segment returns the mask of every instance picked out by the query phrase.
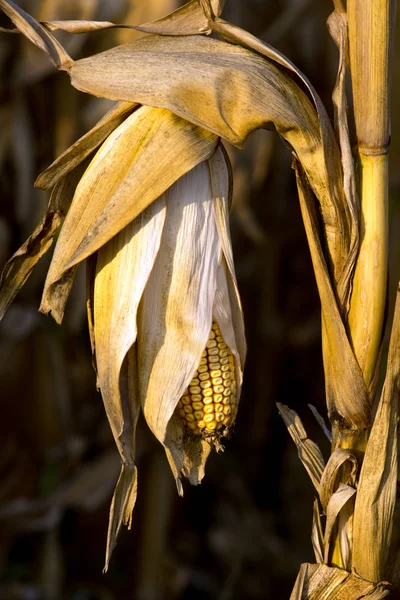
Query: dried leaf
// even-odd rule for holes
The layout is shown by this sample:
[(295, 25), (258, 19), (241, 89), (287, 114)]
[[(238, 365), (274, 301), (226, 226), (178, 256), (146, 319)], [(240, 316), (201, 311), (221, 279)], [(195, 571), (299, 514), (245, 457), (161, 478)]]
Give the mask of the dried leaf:
[(228, 42), (235, 43), (252, 50), (293, 72), (307, 88), (312, 98), (318, 114), (319, 124), (323, 150), (318, 166), (318, 177), (325, 182), (325, 189), (320, 185), (316, 186), (312, 178), (307, 174), (310, 184), (320, 203), (329, 253), (328, 258), (328, 263), (337, 284), (337, 290), (340, 303), (345, 303), (349, 294), (350, 276), (347, 264), (350, 232), (354, 226), (343, 196), (340, 163), (340, 156), (325, 108), (316, 91), (306, 76), (286, 57), (277, 50), (239, 27), (217, 18), (210, 22), (210, 28)]
[(326, 393), (328, 413), (332, 421), (343, 419), (340, 426), (345, 426), (350, 429), (364, 429), (368, 427), (370, 416), (370, 409), (368, 396), (362, 374), (352, 351), (332, 287), (319, 236), (318, 221), (311, 192), (302, 172), (295, 163), (297, 185), (301, 209), (322, 307), (322, 319), (323, 349)]
[(165, 110), (142, 107), (131, 115), (109, 136), (95, 156), (78, 185), (69, 213), (59, 237), (47, 278), (40, 310), (46, 313), (50, 311), (58, 323), (62, 321), (67, 295), (58, 294), (59, 283), (72, 267), (94, 252), (120, 231), (182, 175), (213, 152), (218, 140), (213, 134), (191, 125)]
[(375, 584), (362, 579), (356, 574), (351, 574), (344, 570), (320, 564), (314, 564), (304, 563), (301, 566), (295, 586), (289, 600), (381, 600), (389, 594), (390, 590), (389, 584), (385, 582)]
[(28, 239), (9, 260), (4, 267), (0, 283), (0, 320), (4, 315), (7, 309), (21, 288), (25, 283), (39, 260), (50, 248), (57, 231), (64, 219), (69, 207), (75, 187), (76, 180), (74, 174), (60, 180), (52, 192), (48, 207), (42, 221)]
[[(327, 510), (328, 504), (339, 482), (339, 473), (341, 483), (345, 483), (354, 486), (355, 484), (355, 479), (358, 467), (358, 462), (354, 454), (349, 450), (341, 448), (337, 448), (331, 455), (324, 470), (321, 480), (319, 493), (322, 506), (325, 512)], [(349, 466), (347, 473), (343, 468), (345, 464), (348, 468)]]
[[(343, 175), (343, 188), (349, 211), (351, 215), (351, 235), (348, 260), (345, 267), (348, 271), (347, 278), (351, 283), (360, 243), (359, 234), (360, 207), (357, 191), (354, 160), (352, 151), (347, 117), (346, 78), (346, 64), (348, 60), (348, 36), (347, 21), (345, 12), (334, 11), (327, 20), (328, 29), (339, 50), (339, 63), (336, 83), (332, 96), (335, 109), (335, 126), (340, 144)], [(346, 309), (348, 313), (351, 289), (350, 284), (347, 288)]]
[(317, 491), (319, 492), (321, 478), (325, 467), (325, 463), (321, 452), (317, 445), (309, 439), (305, 430), (297, 413), (281, 403), (277, 403), (278, 410), (286, 425), (290, 434), (298, 449), (299, 457), (307, 471)]
[(20, 31), (34, 44), (47, 53), (53, 64), (60, 70), (65, 70), (71, 65), (73, 61), (58, 41), (51, 35), (49, 31), (28, 14), (19, 7), (11, 0), (0, 0), (0, 7), (3, 11), (13, 22)]
[(327, 438), (331, 443), (332, 441), (332, 436), (331, 432), (327, 427), (324, 419), (315, 406), (311, 404), (308, 404), (308, 406), (313, 414), (313, 415), (324, 433)]
[(398, 404), (400, 393), (400, 285), (398, 290), (389, 349), (386, 378), (371, 430), (360, 474), (354, 516), (354, 534), (353, 567), (359, 574), (373, 581), (379, 581), (384, 575), (391, 540), (397, 483), (397, 436)]
[(323, 540), (324, 538), (322, 529), (321, 518), (319, 508), (319, 503), (317, 498), (315, 498), (313, 506), (313, 513), (312, 532), (311, 537), (313, 548), (317, 563), (323, 563)]
[(345, 506), (355, 494), (356, 490), (352, 487), (342, 483), (337, 490), (330, 496), (326, 511), (327, 515), (324, 539), (324, 563), (328, 564), (331, 553), (331, 535), (340, 513)]

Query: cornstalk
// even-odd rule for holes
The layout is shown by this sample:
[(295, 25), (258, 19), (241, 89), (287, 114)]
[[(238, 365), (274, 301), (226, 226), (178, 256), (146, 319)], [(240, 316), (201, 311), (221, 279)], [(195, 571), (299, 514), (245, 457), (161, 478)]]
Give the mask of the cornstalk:
[(349, 332), (355, 355), (362, 371), (367, 388), (371, 386), (375, 373), (383, 326), (386, 300), (388, 257), (388, 150), (390, 138), (390, 74), (395, 16), (395, 2), (391, 0), (348, 0), (347, 7), (351, 78), (352, 80), (359, 169), (359, 194), (361, 205), (360, 249), (355, 271), (349, 316)]

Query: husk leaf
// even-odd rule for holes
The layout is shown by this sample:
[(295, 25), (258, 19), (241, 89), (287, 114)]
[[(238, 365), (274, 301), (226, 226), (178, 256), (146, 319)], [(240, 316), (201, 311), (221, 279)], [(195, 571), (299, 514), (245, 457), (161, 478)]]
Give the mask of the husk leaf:
[(389, 349), (386, 378), (374, 419), (361, 470), (357, 494), (354, 517), (354, 534), (353, 567), (359, 574), (373, 581), (379, 581), (384, 575), (391, 540), (394, 508), (395, 508), (398, 469), (397, 456), (398, 403), (400, 394), (400, 285), (398, 290)]
[(168, 111), (146, 107), (142, 107), (125, 120), (107, 139), (95, 156), (76, 190), (72, 205), (59, 238), (47, 277), (40, 310), (46, 313), (50, 311), (58, 323), (62, 321), (67, 295), (59, 292), (60, 283), (72, 267), (94, 252), (120, 231), (179, 178), (199, 162), (214, 152), (218, 140), (213, 134), (185, 122)]
[(202, 459), (203, 445), (200, 438), (188, 438), (183, 420), (173, 415), (177, 404), (193, 377), (208, 339), (212, 323), (212, 311), (217, 283), (217, 272), (221, 251), (213, 213), (209, 175), (207, 164), (203, 162), (183, 177), (166, 191), (167, 215), (159, 253), (144, 293), (139, 315), (138, 328), (138, 367), (140, 371), (140, 395), (145, 419), (156, 437), (165, 446), (177, 481), (183, 470), (185, 475), (196, 475), (188, 472), (192, 463), (198, 477), (202, 477)]

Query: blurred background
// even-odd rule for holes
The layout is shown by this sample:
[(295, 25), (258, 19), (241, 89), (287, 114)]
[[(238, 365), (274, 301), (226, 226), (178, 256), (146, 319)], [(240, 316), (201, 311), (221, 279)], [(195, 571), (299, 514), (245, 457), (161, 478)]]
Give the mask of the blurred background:
[[(50, 255), (43, 258), (0, 325), (0, 600), (250, 600), (288, 598), (301, 562), (314, 560), (310, 539), (314, 490), (274, 404), (280, 401), (298, 412), (311, 438), (329, 455), (329, 445), (307, 405), (312, 403), (325, 417), (323, 372), (321, 359), (319, 302), (298, 204), (290, 152), (272, 131), (253, 134), (243, 152), (228, 148), (234, 168), (234, 196), (231, 219), (237, 273), (245, 312), (249, 350), (242, 399), (234, 434), (226, 443), (225, 454), (211, 454), (202, 485), (195, 488), (185, 485), (185, 497), (179, 498), (162, 449), (141, 420), (139, 424), (138, 447), (139, 490), (131, 532), (123, 529), (107, 575), (102, 575), (109, 506), (119, 469), (119, 459), (95, 383), (85, 314), (85, 268), (79, 268), (62, 327), (37, 312)], [(0, 34), (0, 267), (14, 253), (39, 223), (48, 201), (48, 193), (32, 188), (37, 175), (109, 110), (111, 103), (75, 91), (65, 74), (56, 72), (46, 56), (19, 35)], [(312, 81), (332, 117), (331, 94), (336, 76), (337, 52), (324, 24), (333, 6), (330, 0), (228, 0), (224, 16), (287, 54)], [(87, 19), (139, 24), (161, 17), (182, 4), (175, 0), (21, 0), (17, 3), (40, 20)], [(394, 70), (390, 207), (391, 236), (390, 321), (394, 288), (400, 272), (400, 41), (397, 35)], [(58, 34), (70, 54), (76, 59), (136, 38), (138, 34), (128, 29), (78, 35)], [(0, 14), (0, 26), (10, 27), (10, 21)]]

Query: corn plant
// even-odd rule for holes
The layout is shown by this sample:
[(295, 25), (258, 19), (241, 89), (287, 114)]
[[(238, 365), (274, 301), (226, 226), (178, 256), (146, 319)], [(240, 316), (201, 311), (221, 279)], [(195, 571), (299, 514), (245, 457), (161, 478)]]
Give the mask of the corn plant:
[[(34, 185), (52, 191), (44, 220), (5, 266), (1, 282), (0, 305), (1, 317), (62, 225), (45, 284), (40, 310), (61, 323), (77, 264), (87, 260), (87, 303), (89, 327), (98, 384), (122, 464), (111, 507), (106, 556), (106, 569), (122, 523), (130, 525), (136, 497), (135, 432), (140, 410), (165, 451), (180, 493), (182, 475), (195, 484), (201, 481), (210, 449), (220, 450), (236, 418), (246, 352), (243, 321), (230, 240), (228, 216), (232, 177), (223, 139), (241, 148), (252, 130), (273, 127), (291, 149), (302, 214), (322, 309), (322, 346), (332, 453), (326, 463), (317, 445), (309, 440), (298, 415), (283, 405), (278, 406), (317, 492), (313, 513), (312, 540), (316, 563), (302, 565), (291, 598), (295, 600), (383, 598), (390, 592), (390, 550), (396, 501), (397, 469), (397, 407), (400, 379), (400, 295), (398, 291), (384, 387), (378, 396), (379, 361), (387, 301), (389, 95), (395, 0), (336, 1), (327, 25), (340, 53), (334, 96), (335, 128), (313, 86), (292, 62), (272, 47), (221, 18), (223, 3), (218, 0), (193, 0), (162, 20), (131, 27), (150, 35), (74, 62), (52, 33), (57, 28), (74, 34), (119, 26), (113, 23), (88, 21), (37, 22), (10, 0), (0, 0), (0, 6), (21, 32), (46, 53), (55, 67), (69, 75), (73, 86), (84, 92), (117, 101), (104, 118), (42, 173)], [(346, 80), (352, 81), (352, 113), (348, 118)]]

